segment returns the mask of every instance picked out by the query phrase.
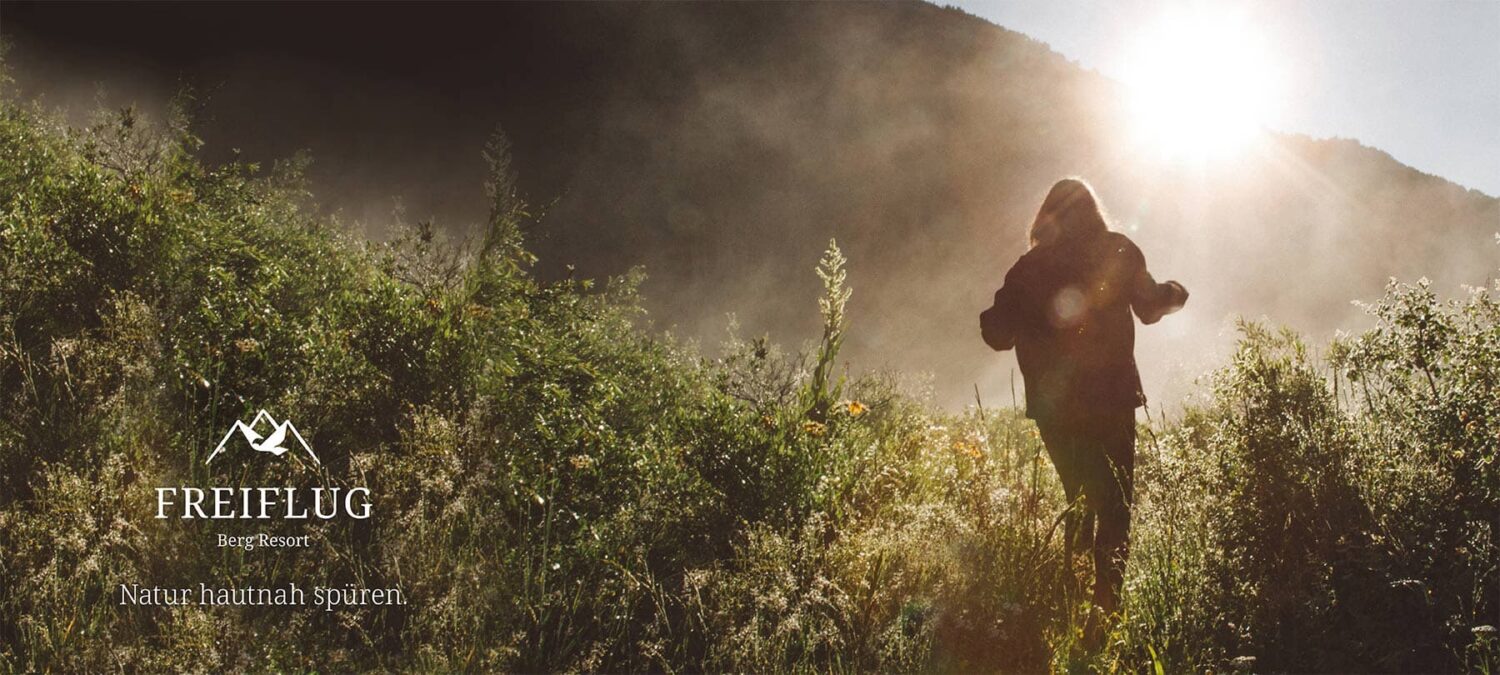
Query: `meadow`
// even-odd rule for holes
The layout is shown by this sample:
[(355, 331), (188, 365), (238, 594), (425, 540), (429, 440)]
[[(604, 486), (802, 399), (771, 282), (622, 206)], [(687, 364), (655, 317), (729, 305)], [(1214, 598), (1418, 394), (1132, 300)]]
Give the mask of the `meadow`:
[[(1122, 617), (1098, 654), (1079, 649), (1088, 563), (1065, 560), (1061, 539), (1062, 493), (1032, 425), (1009, 399), (943, 412), (902, 374), (848, 376), (838, 359), (847, 324), (846, 260), (832, 241), (817, 269), (825, 294), (804, 301), (823, 317), (823, 334), (798, 351), (744, 336), (707, 350), (652, 330), (635, 291), (640, 278), (538, 280), (526, 242), (538, 218), (519, 193), (503, 135), (488, 145), (490, 218), (471, 242), (451, 242), (434, 223), (413, 222), (392, 242), (369, 243), (318, 211), (296, 161), (205, 166), (186, 116), (150, 121), (131, 111), (103, 111), (83, 129), (12, 95), (0, 103), (0, 648), (0, 671), (212, 670), (607, 671), (1451, 671), (1494, 672), (1500, 664), (1500, 538), (1500, 307), (1494, 287), (1443, 300), (1421, 283), (1391, 285), (1370, 331), (1314, 347), (1275, 326), (1244, 322), (1238, 346), (1189, 407), (1151, 412), (1138, 442), (1138, 493)], [(373, 517), (264, 524), (154, 518), (156, 487), (290, 485), (370, 489)], [(133, 584), (400, 588), (407, 604), (318, 608), (119, 605), (119, 586)], [(226, 428), (263, 408), (294, 417), (323, 462), (203, 463)], [(313, 547), (254, 551), (209, 545), (214, 536), (312, 536)]]

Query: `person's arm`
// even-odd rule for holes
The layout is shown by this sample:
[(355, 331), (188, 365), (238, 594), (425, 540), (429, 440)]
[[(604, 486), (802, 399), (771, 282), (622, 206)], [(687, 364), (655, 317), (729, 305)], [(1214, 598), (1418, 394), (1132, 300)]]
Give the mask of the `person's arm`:
[(1189, 297), (1188, 291), (1179, 283), (1175, 281), (1157, 283), (1146, 267), (1144, 257), (1139, 248), (1127, 241), (1127, 249), (1125, 253), (1129, 256), (1131, 269), (1129, 284), (1130, 301), (1132, 308), (1143, 324), (1154, 324), (1164, 316), (1182, 308)]
[(1022, 321), (1022, 295), (1017, 271), (1019, 263), (1008, 272), (1003, 286), (994, 295), (994, 305), (980, 314), (981, 335), (986, 344), (996, 351), (1003, 351), (1014, 347), (1018, 330)]

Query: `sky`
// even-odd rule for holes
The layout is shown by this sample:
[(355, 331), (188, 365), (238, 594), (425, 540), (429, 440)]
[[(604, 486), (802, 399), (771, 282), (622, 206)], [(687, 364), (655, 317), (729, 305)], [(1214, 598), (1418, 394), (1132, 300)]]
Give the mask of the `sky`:
[[(1263, 42), (1278, 73), (1277, 104), (1265, 121), (1267, 128), (1319, 137), (1346, 137), (1383, 150), (1403, 163), (1492, 195), (1500, 195), (1500, 3), (1492, 0), (1441, 1), (1395, 0), (1284, 0), (1234, 6), (1244, 14), (1244, 24)], [(1173, 12), (1183, 11), (1185, 4), (1145, 0), (943, 0), (966, 11), (1046, 43), (1066, 57), (1113, 78), (1124, 79), (1128, 55), (1138, 37), (1130, 32)]]

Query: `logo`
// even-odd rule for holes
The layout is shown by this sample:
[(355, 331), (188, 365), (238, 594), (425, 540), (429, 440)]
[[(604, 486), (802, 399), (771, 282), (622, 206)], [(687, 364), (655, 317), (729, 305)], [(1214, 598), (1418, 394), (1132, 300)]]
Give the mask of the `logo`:
[[(285, 486), (241, 486), (232, 487), (157, 487), (157, 519), (173, 517), (168, 513), (177, 513), (180, 519), (266, 519), (303, 520), (312, 518), (327, 520), (342, 516), (364, 520), (371, 516), (373, 506), (368, 488), (321, 485), (311, 487)], [(292, 422), (288, 420), (278, 421), (262, 408), (249, 424), (238, 419), (203, 463), (209, 464), (227, 449), (237, 434), (253, 451), (279, 457), (294, 453), (298, 446), (319, 466), (321, 461)]]
[[(204, 463), (210, 463), (225, 450), (226, 446), (238, 431), (252, 449), (279, 457), (290, 451), (286, 445), (289, 434), (316, 464), (322, 464), (290, 419), (278, 422), (262, 408), (248, 425), (238, 419)], [(263, 434), (257, 430), (264, 422), (269, 428), (269, 434)]]

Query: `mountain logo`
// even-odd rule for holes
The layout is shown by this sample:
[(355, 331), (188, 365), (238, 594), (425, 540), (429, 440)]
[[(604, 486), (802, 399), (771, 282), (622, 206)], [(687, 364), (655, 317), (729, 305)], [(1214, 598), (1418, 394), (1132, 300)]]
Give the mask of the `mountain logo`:
[[(208, 464), (224, 450), (237, 431), (254, 450), (280, 457), (290, 451), (286, 444), (294, 439), (315, 463), (320, 464), (320, 460), (290, 420), (278, 422), (262, 408), (249, 425), (238, 419), (204, 463)], [(263, 420), (270, 428), (269, 434), (263, 434), (256, 429), (261, 427)]]

